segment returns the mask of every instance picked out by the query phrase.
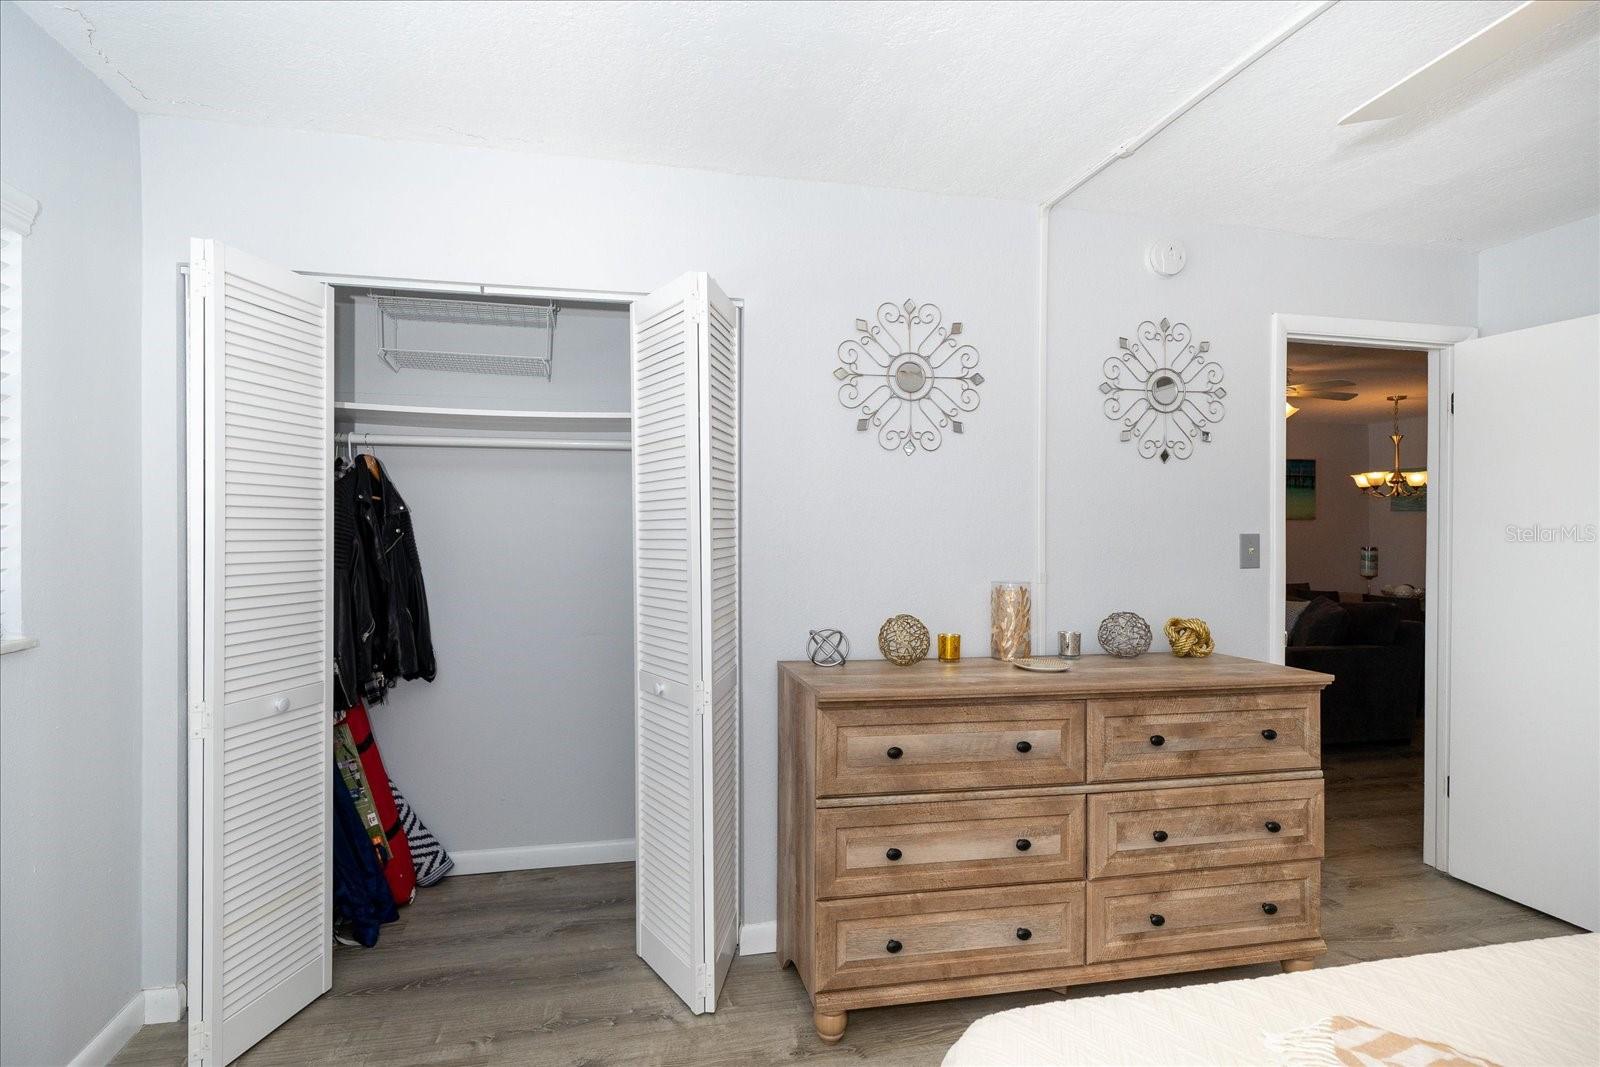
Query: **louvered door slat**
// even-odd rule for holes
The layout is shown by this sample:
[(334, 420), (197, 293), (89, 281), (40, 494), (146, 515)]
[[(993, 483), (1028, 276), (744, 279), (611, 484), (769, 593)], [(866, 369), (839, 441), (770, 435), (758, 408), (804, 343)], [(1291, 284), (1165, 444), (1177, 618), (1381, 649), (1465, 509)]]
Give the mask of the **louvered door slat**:
[(197, 730), (191, 753), (191, 812), (199, 816), (190, 833), (200, 855), (191, 862), (191, 1016), (191, 1050), (202, 1062), (225, 1065), (328, 988), (331, 978), (331, 681), (329, 669), (331, 386), (326, 287), (210, 242), (194, 242), (190, 297), (191, 406), (203, 410), (197, 429), (191, 412), (191, 457), (202, 469), (191, 477), (191, 513), (198, 511), (202, 559), (191, 561), (191, 600), (198, 590), (200, 606), (190, 621), (198, 646), (190, 690), (201, 693), (210, 727)]

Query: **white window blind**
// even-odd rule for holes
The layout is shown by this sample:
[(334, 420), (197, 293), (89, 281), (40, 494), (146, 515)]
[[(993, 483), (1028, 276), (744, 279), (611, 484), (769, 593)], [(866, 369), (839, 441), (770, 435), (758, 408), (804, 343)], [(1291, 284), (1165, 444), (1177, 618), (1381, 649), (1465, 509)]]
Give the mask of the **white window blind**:
[(21, 274), (22, 236), (13, 229), (0, 229), (0, 640), (22, 637), (21, 595), (22, 471), (20, 399), (21, 379)]

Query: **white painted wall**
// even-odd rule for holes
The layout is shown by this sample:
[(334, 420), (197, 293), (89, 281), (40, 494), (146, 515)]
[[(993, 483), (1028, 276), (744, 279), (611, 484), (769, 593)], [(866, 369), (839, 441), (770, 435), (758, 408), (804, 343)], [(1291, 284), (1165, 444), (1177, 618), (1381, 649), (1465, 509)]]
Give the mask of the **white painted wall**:
[[(411, 509), (426, 581), (438, 674), (434, 682), (402, 681), (370, 715), (388, 770), (442, 842), (466, 865), (472, 851), (625, 840), (634, 837), (632, 658), (632, 533), (629, 455), (617, 452), (549, 452), (379, 447), (377, 453)], [(339, 358), (342, 400), (535, 410), (628, 410), (629, 324), (626, 309), (569, 308), (558, 314), (552, 379), (392, 370), (379, 359), (376, 305), (360, 297), (339, 307), (355, 327)], [(525, 351), (543, 332), (422, 324), (400, 339), (459, 352), (493, 342), (503, 351)]]
[(1483, 336), (1600, 313), (1600, 215), (1578, 220), (1480, 253), (1478, 259), (1478, 323)]
[[(1172, 614), (1206, 617), (1222, 652), (1265, 658), (1272, 652), (1262, 613), (1270, 568), (1238, 570), (1238, 534), (1264, 531), (1267, 520), (1266, 478), (1283, 478), (1282, 469), (1265, 472), (1270, 420), (1282, 420), (1281, 382), (1269, 382), (1270, 317), (1274, 312), (1467, 325), (1475, 321), (1476, 256), (1319, 240), (1265, 232), (1057, 208), (1050, 219), (1049, 478), (1048, 627), (1082, 629), (1090, 643), (1100, 620), (1112, 610), (1136, 610), (1157, 626)], [(1225, 369), (1226, 415), (1208, 444), (1197, 444), (1192, 458), (1166, 463), (1141, 458), (1101, 411), (1101, 365), (1143, 320), (1163, 318), (1190, 323)], [(1143, 264), (1146, 246), (1157, 238), (1176, 238), (1188, 245), (1188, 267), (1173, 279), (1157, 277)]]
[(24, 620), (38, 647), (0, 657), (0, 1018), (0, 1063), (60, 1065), (81, 1051), (140, 991), (140, 847), (139, 606), (140, 439), (138, 326), (140, 173), (137, 123), (131, 111), (11, 3), (0, 4), (0, 158), (4, 180), (41, 201), (41, 212), (24, 246), (24, 488), (26, 506)]
[[(149, 117), (142, 122), (145, 253), (144, 341), (146, 662), (149, 849), (147, 962), (177, 970), (181, 919), (181, 643), (169, 635), (181, 617), (181, 415), (174, 278), (190, 235), (213, 236), (298, 269), (631, 291), (648, 290), (694, 268), (710, 271), (726, 291), (745, 300), (743, 413), (744, 919), (757, 924), (775, 917), (776, 660), (803, 656), (807, 629), (830, 624), (847, 630), (858, 656), (874, 656), (876, 628), (893, 612), (912, 611), (937, 630), (984, 633), (990, 579), (1029, 573), (1033, 568), (1037, 213), (1033, 205), (365, 139)], [(982, 405), (938, 453), (911, 457), (883, 451), (836, 401), (836, 347), (880, 302), (910, 297), (939, 303), (982, 354)]]
[(1356, 491), (1347, 474), (1370, 468), (1367, 427), (1360, 423), (1314, 421), (1303, 412), (1286, 421), (1286, 458), (1316, 460), (1316, 515), (1314, 519), (1286, 521), (1286, 582), (1309, 582), (1313, 589), (1358, 592), (1364, 587), (1358, 576), (1360, 546), (1368, 543), (1368, 510), (1372, 502)]

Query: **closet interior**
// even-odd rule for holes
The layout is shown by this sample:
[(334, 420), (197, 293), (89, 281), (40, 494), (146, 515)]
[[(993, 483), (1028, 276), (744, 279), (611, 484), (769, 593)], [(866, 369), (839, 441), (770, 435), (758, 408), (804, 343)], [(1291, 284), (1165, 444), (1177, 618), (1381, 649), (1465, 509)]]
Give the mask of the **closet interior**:
[[(336, 704), (364, 697), (365, 715), (335, 729), (336, 766), (353, 795), (397, 905), (404, 907), (412, 889), (401, 873), (407, 850), (422, 895), (447, 863), (456, 875), (631, 859), (634, 834), (634, 636), (629, 305), (484, 293), (335, 286), (333, 290), (335, 500), (354, 512), (355, 545), (388, 561), (393, 542), (411, 538), (425, 591), (426, 621), (387, 584), (394, 580), (376, 558), (352, 564), (374, 582), (335, 580)], [(335, 862), (334, 925), (341, 940), (364, 943), (384, 934), (375, 921), (354, 932), (347, 911), (361, 912)], [(389, 778), (412, 827), (411, 841), (384, 807)], [(431, 642), (432, 663), (400, 669), (408, 646)], [(351, 529), (336, 522), (335, 568), (350, 572), (340, 542)], [(381, 648), (355, 657), (339, 652), (363, 641)], [(368, 723), (382, 764), (362, 745)], [(402, 498), (408, 533), (392, 505)]]
[(451, 935), (427, 926), (425, 896), (451, 856), (456, 875), (634, 860), (635, 952), (694, 1013), (713, 1011), (739, 942), (739, 310), (706, 273), (690, 272), (636, 299), (596, 300), (458, 285), (414, 290), (304, 275), (213, 240), (193, 239), (186, 295), (189, 1047), (193, 1063), (224, 1065), (333, 987), (334, 939), (424, 953)]

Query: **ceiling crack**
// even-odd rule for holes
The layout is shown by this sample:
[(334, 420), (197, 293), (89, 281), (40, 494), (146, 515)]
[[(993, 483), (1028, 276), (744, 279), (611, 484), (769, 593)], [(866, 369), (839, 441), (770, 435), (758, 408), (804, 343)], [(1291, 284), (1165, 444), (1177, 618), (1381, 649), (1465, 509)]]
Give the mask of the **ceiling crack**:
[(103, 65), (132, 90), (142, 100), (151, 105), (194, 108), (206, 111), (242, 116), (248, 114), (238, 109), (219, 106), (198, 101), (175, 98), (156, 98), (151, 96), (114, 62), (111, 57), (96, 43), (97, 28), (92, 19), (79, 8), (70, 4), (57, 4), (57, 9), (77, 16), (83, 26), (85, 43)]
[(482, 143), (488, 143), (489, 139), (481, 135), (464, 130), (452, 126), (440, 124), (434, 128), (445, 132), (472, 141)]
[(95, 40), (97, 29), (91, 19), (80, 9), (71, 5), (57, 5), (58, 9), (76, 15), (83, 25), (86, 43), (103, 64), (120, 78), (143, 100), (153, 102), (150, 96), (113, 62), (109, 56), (98, 46)]

